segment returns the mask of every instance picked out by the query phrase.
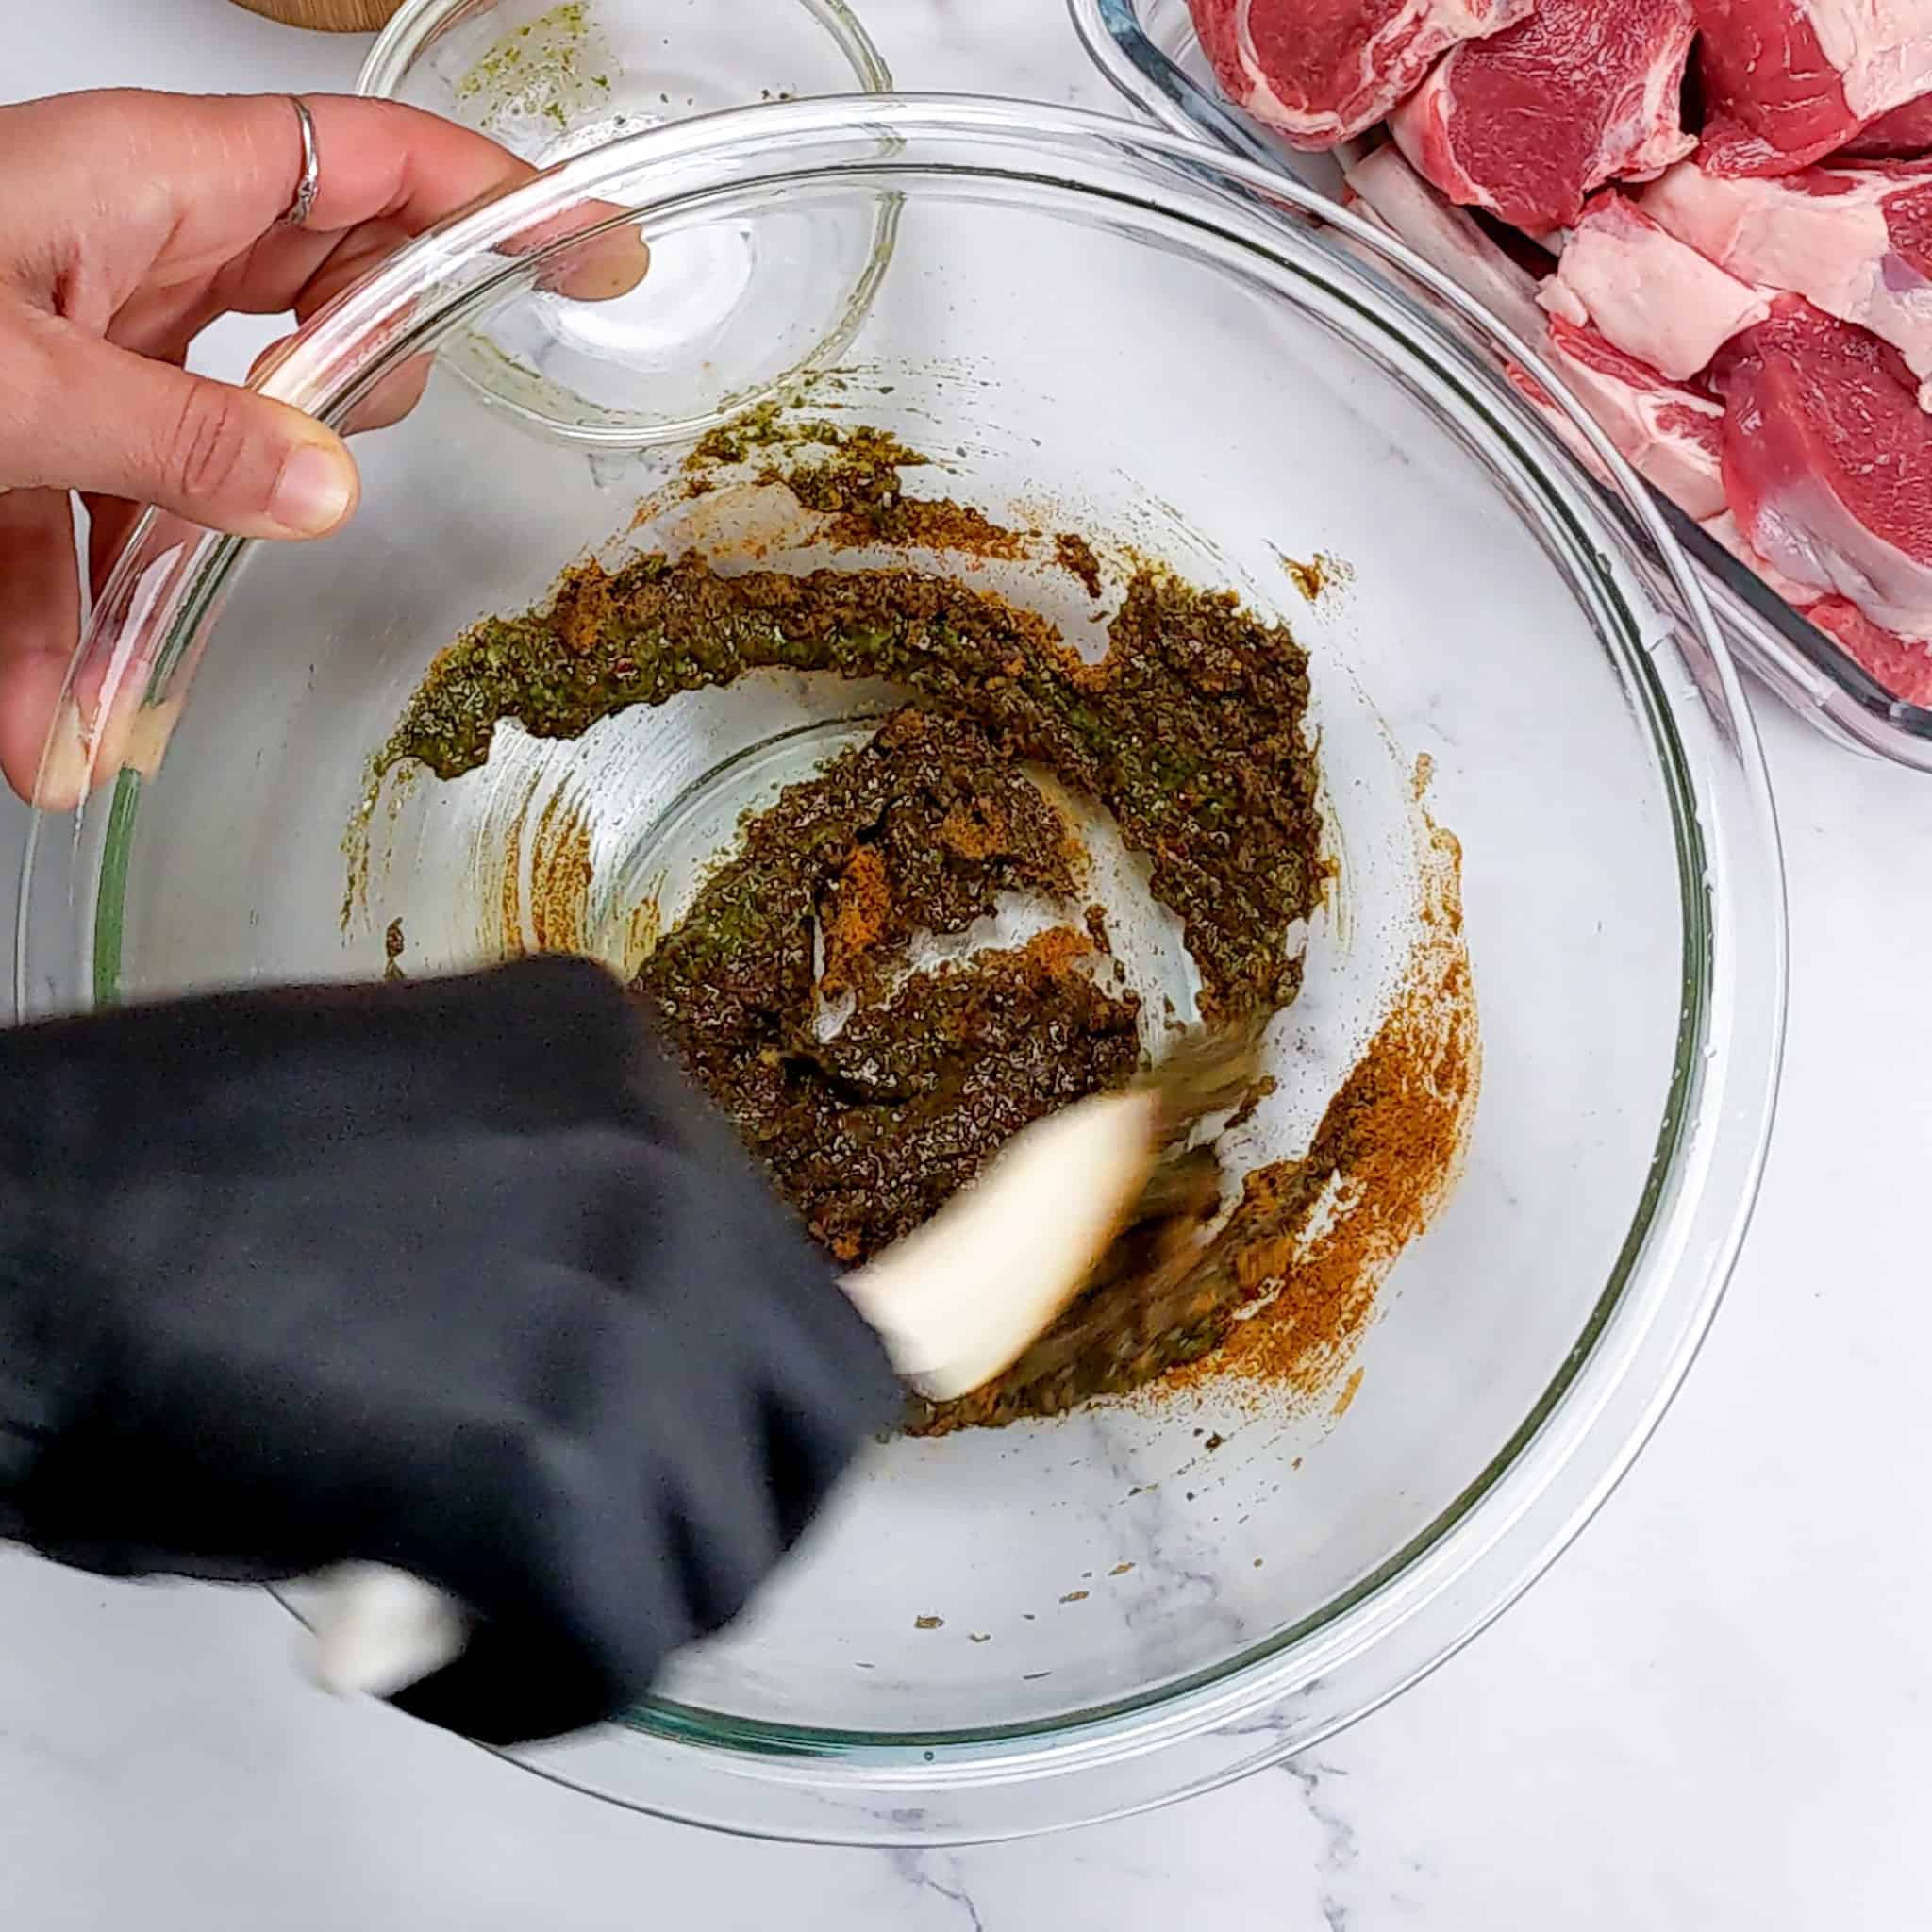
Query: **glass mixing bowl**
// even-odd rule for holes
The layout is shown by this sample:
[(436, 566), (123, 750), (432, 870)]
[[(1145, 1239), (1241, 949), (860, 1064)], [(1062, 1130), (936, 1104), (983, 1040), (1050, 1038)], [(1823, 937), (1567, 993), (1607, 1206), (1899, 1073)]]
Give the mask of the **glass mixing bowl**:
[[(756, 222), (711, 222), (662, 242), (649, 294), (591, 305), (539, 298), (491, 311), (441, 347), (444, 365), (460, 371), (487, 399), (557, 436), (593, 445), (624, 447), (696, 433), (788, 378), (840, 356), (858, 326), (890, 253), (897, 204), (885, 197), (790, 224), (768, 208)], [(891, 89), (884, 58), (841, 0), (407, 0), (371, 50), (358, 79), (359, 93), (401, 101), (480, 130), (540, 168), (656, 125), (762, 101)], [(729, 391), (715, 380), (720, 361), (734, 372)]]
[[(1100, 117), (977, 100), (863, 97), (765, 107), (653, 131), (584, 155), (407, 252), (306, 329), (264, 386), (340, 425), (399, 361), (568, 294), (591, 218), (638, 224), (654, 247), (777, 224), (795, 235), (896, 204), (900, 241), (826, 401), (934, 456), (924, 484), (1026, 526), (1099, 528), (1287, 618), (1309, 647), (1340, 886), (1308, 941), (1309, 983), (1346, 991), (1376, 908), (1388, 796), (1427, 755), (1429, 811), (1461, 839), (1467, 941), (1482, 1016), (1485, 1076), (1460, 1190), (1393, 1270), (1341, 1400), (1252, 1411), (1204, 1386), (1174, 1400), (878, 1448), (755, 1616), (686, 1657), (628, 1723), (518, 1757), (549, 1775), (637, 1807), (745, 1832), (834, 1841), (965, 1840), (1041, 1831), (1196, 1791), (1309, 1745), (1426, 1672), (1511, 1601), (1590, 1516), (1657, 1420), (1710, 1320), (1748, 1214), (1771, 1119), (1783, 1012), (1784, 913), (1774, 821), (1755, 735), (1699, 587), (1624, 466), (1583, 425), (1615, 488), (1600, 492), (1495, 370), (1492, 326), (1398, 247), (1274, 177), (1175, 138)], [(608, 718), (578, 743), (542, 744), (504, 726), (489, 765), (453, 783), (404, 779), (366, 807), (366, 765), (437, 650), (482, 614), (528, 606), (587, 547), (651, 543), (686, 450), (655, 443), (625, 462), (536, 434), (441, 371), (411, 416), (358, 439), (365, 500), (346, 533), (313, 547), (240, 543), (150, 517), (107, 587), (75, 665), (29, 845), (17, 940), (17, 995), (29, 1014), (256, 979), (379, 974), (389, 917), (406, 913), (411, 972), (488, 951), (503, 824), (549, 788), (598, 798), (589, 855), (598, 881), (634, 871), (638, 849), (713, 851), (730, 833), (725, 774), (762, 786), (863, 706), (776, 680)], [(1337, 589), (1304, 602), (1283, 563), (1320, 551), (1348, 566)], [(693, 378), (735, 391), (734, 336), (690, 344)], [(1462, 309), (1468, 341), (1425, 316), (1404, 275)], [(86, 762), (95, 785), (76, 812), (56, 810)]]

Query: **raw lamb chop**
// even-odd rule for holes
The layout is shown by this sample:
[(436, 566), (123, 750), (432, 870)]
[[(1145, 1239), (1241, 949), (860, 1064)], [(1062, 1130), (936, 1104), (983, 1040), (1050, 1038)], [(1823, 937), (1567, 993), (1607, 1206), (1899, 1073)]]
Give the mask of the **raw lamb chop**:
[(1700, 159), (1710, 172), (1730, 176), (1789, 174), (1840, 148), (1869, 123), (1932, 90), (1932, 5), (1926, 0), (1695, 0), (1700, 31), (1699, 72), (1707, 113)]
[(1644, 191), (1641, 205), (1663, 228), (1737, 277), (1800, 295), (1829, 316), (1859, 325), (1894, 346), (1922, 385), (1921, 402), (1932, 408), (1932, 167), (1893, 163), (1866, 169), (1813, 169), (1777, 179), (1721, 178), (1698, 163), (1685, 162)]
[[(1391, 231), (1476, 299), (1547, 359), (1632, 466), (1694, 518), (1713, 516), (1725, 508), (1719, 458), (1720, 405), (1618, 351), (1594, 330), (1544, 312), (1537, 304), (1537, 279), (1501, 249), (1470, 216), (1448, 205), (1390, 148), (1383, 147), (1348, 171), (1348, 186)], [(1542, 387), (1518, 365), (1505, 371), (1586, 463), (1596, 468), (1595, 457)]]
[(1912, 705), (1932, 708), (1932, 647), (1873, 624), (1855, 605), (1843, 599), (1830, 599), (1812, 605), (1805, 613), (1810, 622), (1834, 637), (1851, 656), (1886, 691)]
[(1855, 605), (1840, 597), (1821, 598), (1817, 591), (1785, 575), (1749, 543), (1729, 510), (1720, 516), (1705, 520), (1701, 526), (1764, 581), (1767, 588), (1840, 644), (1848, 655), (1891, 695), (1923, 707), (1932, 707), (1932, 645), (1900, 636), (1871, 622)]
[(1718, 515), (1702, 520), (1701, 527), (1761, 579), (1768, 589), (1794, 608), (1801, 610), (1819, 601), (1819, 591), (1782, 574), (1752, 546), (1736, 522), (1735, 516), (1727, 509)]
[(1744, 332), (1720, 353), (1711, 374), (1726, 406), (1723, 427), (1723, 472), (1726, 496), (1746, 541), (1779, 571), (1823, 594), (1846, 597), (1874, 624), (1915, 639), (1932, 638), (1932, 422), (1894, 366), (1894, 355), (1871, 335), (1835, 319), (1795, 297), (1784, 296), (1768, 320)]
[(1395, 138), (1412, 163), (1454, 202), (1486, 208), (1535, 236), (1572, 225), (1591, 190), (1613, 178), (1647, 179), (1691, 151), (1696, 142), (1679, 125), (1679, 96), (1684, 67), (1695, 30), (1691, 0), (1542, 0), (1535, 13), (1516, 26), (1451, 52), (1391, 120)]
[(1239, 106), (1303, 149), (1327, 149), (1383, 118), (1422, 81), (1439, 57), (1459, 42), (1495, 32), (1527, 16), (1535, 0), (1189, 0), (1199, 38), (1224, 91)]
[(1673, 380), (1613, 346), (1597, 332), (1553, 314), (1543, 354), (1631, 466), (1692, 518), (1700, 520), (1721, 513), (1726, 500), (1721, 467), (1722, 407), (1704, 394)]
[(1592, 325), (1612, 344), (1674, 379), (1683, 381), (1700, 373), (1730, 336), (1769, 315), (1769, 305), (1758, 292), (1673, 235), (1619, 194), (1609, 191), (1593, 197), (1565, 241), (1557, 275), (1544, 283), (1539, 298), (1545, 308), (1576, 324)]
[(1834, 638), (1854, 660), (1890, 694), (1922, 707), (1932, 707), (1932, 647), (1873, 624), (1855, 605), (1840, 597), (1820, 598), (1818, 591), (1785, 575), (1753, 548), (1729, 511), (1703, 523), (1705, 529), (1763, 580), (1772, 591)]
[(1868, 159), (1909, 159), (1932, 154), (1932, 94), (1927, 94), (1893, 109), (1871, 123), (1830, 158), (1834, 161)]

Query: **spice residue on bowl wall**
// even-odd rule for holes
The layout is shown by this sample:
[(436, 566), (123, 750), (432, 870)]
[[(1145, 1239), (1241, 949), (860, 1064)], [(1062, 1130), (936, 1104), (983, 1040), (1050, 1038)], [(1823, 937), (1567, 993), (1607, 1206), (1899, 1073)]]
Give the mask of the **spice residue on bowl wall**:
[[(917, 1224), (1028, 1121), (1130, 1076), (1144, 1058), (1142, 1001), (1109, 957), (1106, 915), (1085, 894), (1086, 856), (1053, 789), (1103, 807), (1180, 926), (1206, 1019), (1259, 1027), (1296, 996), (1303, 935), (1326, 884), (1306, 656), (1287, 627), (1133, 558), (1099, 658), (1084, 658), (1045, 617), (990, 588), (907, 564), (788, 572), (688, 551), (575, 564), (539, 608), (481, 623), (440, 657), (376, 760), (377, 774), (412, 761), (449, 780), (482, 765), (503, 719), (539, 739), (575, 739), (613, 712), (773, 670), (888, 681), (911, 701), (742, 825), (739, 842), (660, 934), (636, 972), (634, 988), (832, 1257), (857, 1263)], [(1302, 1159), (1257, 1167), (1218, 1224), (1220, 1165), (1202, 1149), (1184, 1192), (1137, 1253), (1147, 1292), (1105, 1284), (992, 1386), (909, 1419), (925, 1433), (1057, 1411), (1088, 1397), (1224, 1368), (1257, 1386), (1309, 1386), (1347, 1354), (1392, 1253), (1422, 1225), (1454, 1175), (1474, 1087), (1475, 1036), (1464, 971), (1419, 971)], [(813, 518), (816, 545), (1037, 562), (1101, 594), (1101, 553), (1086, 535), (1003, 526), (974, 507), (906, 492), (903, 475), (926, 462), (894, 435), (763, 408), (704, 439), (682, 479), (687, 498), (748, 476)], [(912, 942), (964, 939), (1013, 892), (1058, 908), (1059, 921), (1019, 945), (980, 946), (914, 969)], [(1434, 891), (1436, 949), (1462, 959), (1453, 877)], [(563, 902), (589, 893), (588, 846), (570, 841)], [(582, 944), (582, 914), (545, 921), (559, 944)]]
[(455, 85), (455, 95), (472, 120), (491, 135), (512, 135), (533, 125), (549, 124), (547, 131), (566, 128), (590, 110), (604, 108), (610, 97), (613, 57), (600, 42), (584, 0), (563, 0), (544, 13), (507, 31), (480, 54)]

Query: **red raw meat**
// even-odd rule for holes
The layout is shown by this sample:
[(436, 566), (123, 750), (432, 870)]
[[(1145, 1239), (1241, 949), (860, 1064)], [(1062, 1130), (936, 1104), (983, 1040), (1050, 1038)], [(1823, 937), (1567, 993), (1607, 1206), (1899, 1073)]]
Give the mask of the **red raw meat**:
[(1784, 575), (1753, 548), (1729, 512), (1704, 521), (1703, 527), (1757, 575), (1770, 590), (1839, 642), (1849, 656), (1890, 694), (1920, 707), (1932, 708), (1932, 646), (1874, 625), (1853, 603), (1839, 597), (1821, 599), (1817, 591)]
[(1591, 190), (1613, 178), (1648, 179), (1695, 147), (1679, 122), (1680, 81), (1696, 26), (1690, 0), (1544, 0), (1528, 19), (1485, 41), (1465, 44), (1447, 56), (1391, 120), (1392, 131), (1408, 159), (1454, 202), (1489, 208), (1505, 221), (1538, 236), (1574, 223)]
[(1770, 318), (1734, 339), (1713, 363), (1712, 377), (1726, 405), (1723, 429), (1723, 472), (1726, 496), (1746, 541), (1779, 571), (1824, 594), (1846, 597), (1874, 625), (1917, 640), (1932, 637), (1932, 422), (1895, 366), (1895, 354), (1870, 335), (1790, 296), (1779, 298)]
[(1926, 94), (1890, 111), (1870, 124), (1830, 158), (1835, 161), (1865, 159), (1905, 159), (1920, 158), (1932, 151), (1932, 94)]
[(1739, 527), (1735, 516), (1727, 509), (1718, 515), (1702, 520), (1702, 527), (1750, 570), (1776, 595), (1794, 608), (1803, 610), (1819, 601), (1819, 593), (1811, 588), (1786, 576), (1753, 548)]
[(1845, 146), (1870, 123), (1932, 90), (1932, 6), (1925, 0), (1695, 0), (1700, 31), (1699, 68), (1707, 117), (1699, 161), (1713, 175), (1777, 175), (1804, 167)]
[(1691, 517), (1700, 520), (1722, 512), (1726, 501), (1721, 468), (1723, 409), (1718, 403), (1624, 353), (1593, 330), (1553, 314), (1544, 349), (1547, 358), (1631, 466)]
[(1813, 605), (1804, 612), (1810, 622), (1835, 638), (1850, 655), (1880, 686), (1896, 697), (1916, 706), (1932, 708), (1932, 650), (1924, 641), (1909, 639), (1873, 624), (1855, 605), (1843, 599), (1830, 599)]
[(1741, 280), (1800, 295), (1826, 314), (1869, 330), (1896, 348), (1921, 385), (1921, 403), (1932, 404), (1932, 164), (1893, 163), (1863, 168), (1814, 168), (1774, 179), (1724, 177), (1690, 161), (1674, 168), (1642, 193), (1641, 208), (1673, 235)]
[(1704, 371), (1721, 345), (1740, 329), (1765, 318), (1770, 308), (1758, 291), (1667, 230), (1620, 193), (1608, 190), (1593, 197), (1565, 239), (1557, 275), (1544, 283), (1538, 299), (1548, 311), (1595, 327), (1608, 341), (1671, 378), (1684, 381)]
[[(1719, 404), (1619, 352), (1593, 330), (1544, 313), (1538, 306), (1536, 278), (1509, 257), (1463, 211), (1448, 205), (1390, 147), (1377, 150), (1348, 172), (1349, 188), (1379, 221), (1438, 270), (1480, 300), (1490, 311), (1545, 357), (1632, 467), (1695, 518), (1722, 513), (1725, 499), (1720, 471)], [(1588, 466), (1600, 470), (1593, 453), (1540, 383), (1513, 363), (1505, 371)]]
[(1462, 41), (1493, 33), (1529, 15), (1535, 0), (1189, 0), (1197, 32), (1223, 91), (1239, 106), (1303, 149), (1327, 149), (1382, 119), (1421, 82), (1439, 57)]

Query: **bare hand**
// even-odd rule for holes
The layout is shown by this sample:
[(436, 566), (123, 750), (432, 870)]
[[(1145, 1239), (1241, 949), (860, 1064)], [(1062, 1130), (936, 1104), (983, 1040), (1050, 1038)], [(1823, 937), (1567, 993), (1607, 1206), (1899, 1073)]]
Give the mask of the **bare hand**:
[[(531, 169), (483, 137), (396, 104), (309, 96), (322, 160), (318, 199), (303, 227), (279, 225), (295, 194), (303, 154), (298, 116), (287, 96), (202, 98), (115, 91), (0, 108), (0, 771), (17, 792), (29, 793), (80, 621), (72, 491), (87, 502), (96, 581), (141, 506), (153, 504), (230, 535), (288, 539), (323, 537), (347, 519), (358, 499), (357, 467), (341, 439), (295, 408), (184, 371), (183, 361), (199, 330), (225, 312), (308, 316), (386, 255), (449, 214), (528, 177)], [(388, 397), (388, 416), (408, 408), (414, 393)]]

